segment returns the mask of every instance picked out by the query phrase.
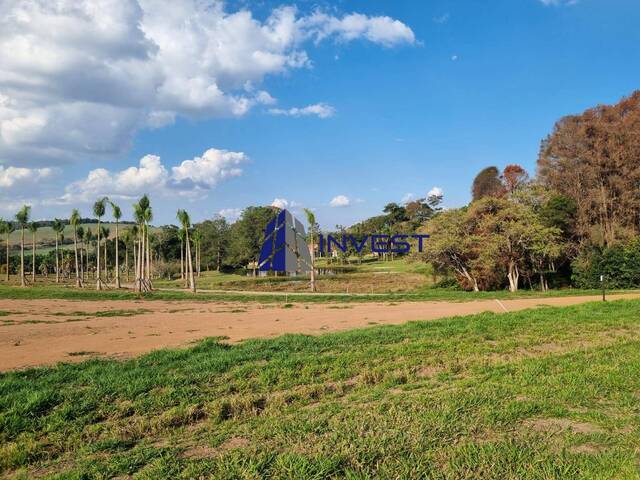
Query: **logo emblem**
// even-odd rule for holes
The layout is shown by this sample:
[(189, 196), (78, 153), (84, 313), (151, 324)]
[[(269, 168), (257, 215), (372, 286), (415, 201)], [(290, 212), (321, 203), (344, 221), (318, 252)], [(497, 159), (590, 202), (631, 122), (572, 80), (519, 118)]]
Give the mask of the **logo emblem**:
[(292, 274), (301, 273), (309, 273), (312, 268), (310, 252), (306, 242), (306, 236), (303, 224), (298, 220), (287, 210), (282, 210), (267, 226), (265, 230), (265, 239), (261, 251), (258, 264), (260, 271), (265, 272), (271, 271), (278, 272), (284, 272)]

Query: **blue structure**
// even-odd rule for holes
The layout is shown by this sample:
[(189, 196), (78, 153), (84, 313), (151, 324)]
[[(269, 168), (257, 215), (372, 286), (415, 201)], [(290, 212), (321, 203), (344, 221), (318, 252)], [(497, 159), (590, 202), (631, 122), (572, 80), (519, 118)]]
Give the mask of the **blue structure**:
[(267, 226), (265, 230), (265, 239), (262, 247), (258, 264), (260, 271), (265, 272), (271, 271), (278, 272), (285, 272), (291, 274), (311, 272), (312, 265), (310, 253), (306, 243), (304, 226), (286, 210), (282, 210)]

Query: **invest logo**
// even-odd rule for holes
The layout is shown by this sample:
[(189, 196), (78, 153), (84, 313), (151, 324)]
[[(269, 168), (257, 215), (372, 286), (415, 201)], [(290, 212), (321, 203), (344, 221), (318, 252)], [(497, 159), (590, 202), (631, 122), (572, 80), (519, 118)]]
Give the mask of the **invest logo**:
[(261, 251), (258, 264), (260, 271), (286, 272), (292, 274), (310, 272), (312, 263), (309, 249), (306, 243), (306, 237), (304, 227), (288, 210), (282, 210), (267, 226), (265, 230), (265, 239)]

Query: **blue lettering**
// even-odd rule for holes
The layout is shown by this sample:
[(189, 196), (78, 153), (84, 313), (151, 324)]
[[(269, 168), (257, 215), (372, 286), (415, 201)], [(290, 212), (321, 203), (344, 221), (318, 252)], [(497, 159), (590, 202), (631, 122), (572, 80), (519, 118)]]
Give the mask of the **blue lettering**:
[(430, 235), (426, 234), (414, 234), (410, 237), (418, 239), (418, 250), (419, 252), (423, 252), (423, 240), (426, 239), (430, 238)]
[(371, 235), (371, 251), (377, 253), (385, 253), (389, 251), (389, 235)]
[(347, 248), (346, 243), (346, 238), (344, 234), (342, 236), (342, 242), (340, 243), (331, 235), (327, 235), (327, 246), (328, 252), (332, 252), (332, 244), (344, 253), (346, 253)]
[(353, 235), (349, 235), (349, 238), (357, 253), (360, 254), (362, 251), (368, 239), (368, 236), (364, 236), (364, 237), (361, 243), (359, 243)]
[(399, 235), (394, 235), (391, 239), (391, 243), (392, 247), (389, 251), (396, 253), (408, 253), (411, 247), (409, 243), (403, 240), (407, 239), (410, 236), (401, 234)]

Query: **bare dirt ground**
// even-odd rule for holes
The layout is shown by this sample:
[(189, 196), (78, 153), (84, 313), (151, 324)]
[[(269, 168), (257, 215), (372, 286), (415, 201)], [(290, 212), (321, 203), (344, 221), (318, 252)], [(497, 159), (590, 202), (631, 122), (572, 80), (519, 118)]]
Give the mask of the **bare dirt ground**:
[[(295, 304), (289, 309), (280, 305), (248, 304), (221, 302), (104, 301), (39, 300), (0, 300), (0, 371), (65, 362), (79, 361), (93, 357), (126, 358), (162, 348), (184, 346), (207, 337), (225, 337), (228, 342), (236, 342), (250, 338), (267, 338), (289, 333), (319, 334), (381, 324), (398, 324), (413, 320), (426, 320), (491, 311), (499, 313), (543, 306), (564, 306), (600, 300), (598, 296), (577, 296), (539, 299), (491, 300), (460, 302), (439, 302), (308, 304)], [(640, 294), (623, 294), (610, 299), (640, 298)]]

